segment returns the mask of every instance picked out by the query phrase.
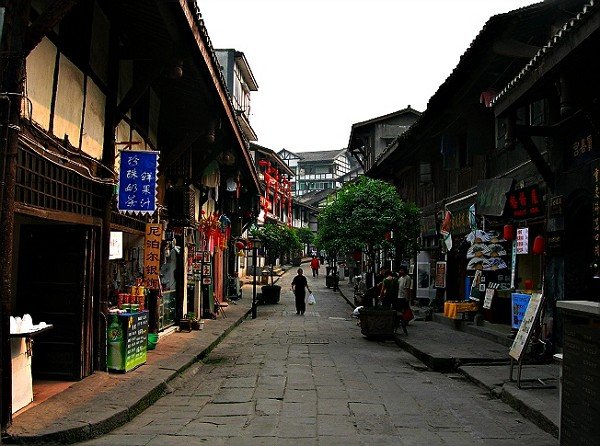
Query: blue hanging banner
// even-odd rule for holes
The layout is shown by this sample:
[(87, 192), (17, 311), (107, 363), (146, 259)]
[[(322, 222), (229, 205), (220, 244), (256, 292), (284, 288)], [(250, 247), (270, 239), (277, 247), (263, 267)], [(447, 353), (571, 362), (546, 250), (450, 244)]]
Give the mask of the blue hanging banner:
[(153, 214), (156, 210), (157, 179), (158, 167), (158, 158), (159, 152), (153, 151), (139, 151), (125, 150), (120, 152), (121, 158), (119, 179), (118, 208), (119, 212), (130, 213)]

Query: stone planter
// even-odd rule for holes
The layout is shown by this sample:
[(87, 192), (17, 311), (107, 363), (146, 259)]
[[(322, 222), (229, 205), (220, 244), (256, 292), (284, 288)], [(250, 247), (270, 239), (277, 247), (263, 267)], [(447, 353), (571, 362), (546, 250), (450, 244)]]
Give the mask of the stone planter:
[(365, 337), (372, 339), (391, 339), (394, 337), (397, 320), (396, 319), (396, 310), (379, 308), (364, 308), (359, 311), (359, 316), (361, 332)]
[(276, 304), (279, 302), (280, 298), (281, 286), (277, 285), (265, 285), (261, 287), (262, 297), (261, 301), (265, 304)]

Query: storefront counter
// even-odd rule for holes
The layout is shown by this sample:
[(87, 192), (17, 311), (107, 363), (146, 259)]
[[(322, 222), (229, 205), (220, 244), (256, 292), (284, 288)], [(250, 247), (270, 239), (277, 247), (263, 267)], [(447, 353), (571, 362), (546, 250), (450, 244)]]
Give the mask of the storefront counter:
[(462, 313), (469, 312), (476, 312), (478, 309), (478, 302), (470, 302), (460, 301), (456, 302), (450, 301), (446, 301), (444, 304), (444, 316), (449, 318), (456, 319), (462, 319)]
[(10, 333), (11, 343), (12, 392), (12, 413), (16, 412), (29, 404), (33, 401), (32, 370), (31, 368), (32, 356), (32, 337), (52, 329), (53, 325), (46, 325), (42, 326), (35, 326), (29, 330)]

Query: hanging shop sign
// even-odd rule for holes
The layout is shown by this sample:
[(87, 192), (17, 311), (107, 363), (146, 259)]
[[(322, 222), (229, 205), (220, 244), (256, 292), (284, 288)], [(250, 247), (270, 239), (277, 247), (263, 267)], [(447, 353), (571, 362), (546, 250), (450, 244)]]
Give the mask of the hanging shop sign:
[(159, 289), (160, 257), (160, 249), (162, 237), (162, 225), (158, 223), (148, 223), (146, 225), (144, 259), (144, 278), (147, 288), (152, 289)]
[(592, 206), (592, 243), (594, 260), (598, 261), (600, 258), (600, 167), (595, 167), (593, 171), (593, 186), (594, 188)]
[(578, 135), (574, 137), (570, 145), (571, 149), (570, 153), (573, 166), (574, 165), (580, 165), (588, 161), (593, 158), (594, 147), (593, 146), (593, 138), (592, 133), (588, 131), (581, 130)]
[(434, 286), (437, 288), (445, 288), (446, 286), (446, 262), (444, 261), (439, 261), (437, 262), (436, 263), (436, 270)]
[(153, 214), (156, 210), (158, 159), (159, 152), (153, 151), (138, 151), (124, 150), (120, 152), (121, 158), (118, 193), (118, 212), (137, 214)]
[(528, 228), (517, 228), (516, 249), (516, 254), (528, 254)]
[(119, 231), (111, 231), (110, 234), (109, 257), (109, 260), (114, 260), (123, 258), (123, 232)]
[(506, 194), (510, 218), (521, 219), (537, 217), (543, 215), (542, 201), (542, 197), (538, 186), (535, 185), (509, 192)]
[(491, 309), (492, 303), (494, 296), (496, 290), (493, 288), (487, 288), (485, 292), (485, 294), (483, 306), (484, 309)]
[(202, 256), (202, 285), (208, 285), (212, 284), (212, 273), (211, 252), (209, 251), (203, 251)]

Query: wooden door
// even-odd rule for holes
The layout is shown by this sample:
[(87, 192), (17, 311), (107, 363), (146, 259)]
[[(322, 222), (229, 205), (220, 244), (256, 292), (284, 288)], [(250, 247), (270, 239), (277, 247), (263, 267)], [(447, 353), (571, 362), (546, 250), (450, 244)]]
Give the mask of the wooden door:
[(54, 326), (52, 330), (36, 337), (33, 352), (32, 369), (34, 376), (78, 380), (92, 373), (93, 332), (92, 313), (93, 306), (95, 249), (95, 230), (88, 226), (58, 225), (21, 225), (18, 273), (17, 298), (18, 314), (30, 313), (35, 323), (43, 321)]

